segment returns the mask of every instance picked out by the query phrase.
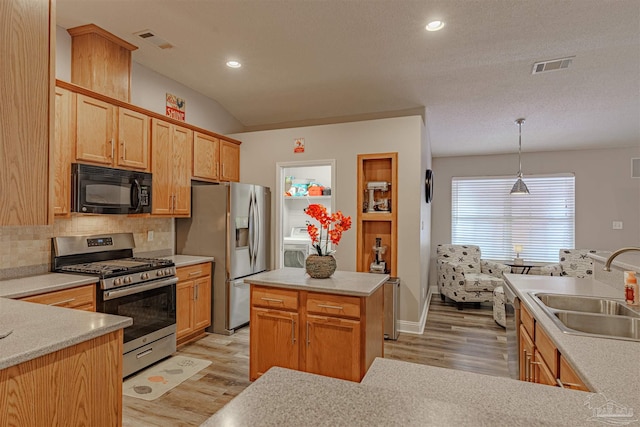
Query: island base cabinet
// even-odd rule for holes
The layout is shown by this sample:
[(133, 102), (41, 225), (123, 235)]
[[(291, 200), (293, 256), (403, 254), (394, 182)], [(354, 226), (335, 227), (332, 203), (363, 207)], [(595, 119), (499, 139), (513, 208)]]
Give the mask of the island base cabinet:
[(123, 331), (119, 330), (54, 352), (10, 367), (0, 371), (0, 427), (17, 426), (122, 426), (122, 353)]
[(297, 313), (259, 308), (254, 308), (251, 313), (250, 324), (250, 352), (254, 356), (250, 358), (250, 378), (255, 379), (262, 375), (270, 368), (274, 366), (296, 370), (300, 369), (299, 361), (298, 340), (300, 336), (299, 329), (299, 317)]
[(338, 318), (314, 316), (308, 315), (306, 323), (305, 364), (307, 372), (354, 381), (360, 381), (360, 340), (361, 334), (359, 321)]

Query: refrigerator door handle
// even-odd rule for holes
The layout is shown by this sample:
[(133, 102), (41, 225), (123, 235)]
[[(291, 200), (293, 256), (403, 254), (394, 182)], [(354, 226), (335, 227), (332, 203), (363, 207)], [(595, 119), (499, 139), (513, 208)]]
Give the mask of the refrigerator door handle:
[(255, 226), (254, 207), (254, 202), (253, 191), (251, 191), (249, 199), (249, 213), (248, 211), (249, 221), (248, 225), (249, 229), (248, 243), (249, 259), (249, 264), (252, 271), (254, 270), (254, 261), (255, 257), (254, 250), (255, 252), (254, 243)]
[(255, 191), (253, 193), (254, 223), (254, 241), (253, 258), (254, 270), (257, 263), (258, 253), (260, 246), (259, 247), (260, 241), (260, 232), (261, 234), (260, 222), (261, 214)]

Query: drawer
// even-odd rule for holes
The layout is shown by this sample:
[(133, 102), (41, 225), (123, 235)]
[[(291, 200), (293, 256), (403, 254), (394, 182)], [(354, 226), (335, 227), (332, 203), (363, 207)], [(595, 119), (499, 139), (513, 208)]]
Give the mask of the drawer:
[(251, 303), (253, 306), (257, 306), (276, 309), (281, 309), (298, 310), (298, 299), (299, 293), (295, 290), (284, 289), (278, 288), (264, 287), (256, 285), (251, 285)]
[(308, 313), (327, 315), (341, 317), (360, 318), (360, 307), (361, 299), (358, 297), (309, 292), (307, 296), (306, 308)]
[(176, 268), (176, 273), (179, 281), (190, 280), (204, 276), (211, 275), (211, 262), (199, 264), (188, 266)]
[(520, 315), (520, 320), (529, 334), (532, 338), (535, 338), (534, 329), (534, 319), (531, 314), (527, 311), (525, 307), (521, 304)]
[(558, 353), (557, 349), (554, 344), (548, 336), (543, 329), (538, 326), (536, 328), (534, 341), (537, 349), (551, 371), (554, 377), (557, 377), (558, 371)]
[(89, 311), (95, 311), (95, 307), (96, 283), (84, 286), (46, 293), (29, 297), (22, 298), (19, 300), (67, 308), (79, 309)]

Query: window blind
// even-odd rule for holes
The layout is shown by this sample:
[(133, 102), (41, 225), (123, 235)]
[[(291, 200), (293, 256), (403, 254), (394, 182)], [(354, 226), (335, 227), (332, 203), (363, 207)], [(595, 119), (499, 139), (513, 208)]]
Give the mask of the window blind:
[(559, 248), (573, 248), (575, 239), (575, 176), (570, 174), (547, 176), (527, 176), (523, 179), (530, 191), (530, 195), (510, 195), (510, 191), (515, 181), (515, 177), (453, 177), (452, 182), (452, 218), (451, 243), (456, 244), (469, 244), (481, 246), (482, 258), (507, 261), (515, 258), (514, 245), (522, 245), (523, 251), (519, 256), (527, 261), (548, 262), (557, 262)]

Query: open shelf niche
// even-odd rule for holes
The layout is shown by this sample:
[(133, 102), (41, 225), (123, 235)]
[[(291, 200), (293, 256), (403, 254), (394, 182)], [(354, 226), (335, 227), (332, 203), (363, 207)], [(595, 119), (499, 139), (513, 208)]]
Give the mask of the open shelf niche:
[[(375, 261), (373, 248), (376, 242), (376, 238), (381, 238), (381, 246), (387, 246), (386, 253), (381, 256), (386, 263), (387, 272), (392, 276), (397, 276), (397, 153), (377, 153), (373, 154), (358, 154), (357, 175), (357, 244), (356, 269), (360, 272), (369, 272), (371, 263)], [(368, 212), (368, 205), (369, 193), (366, 186), (370, 182), (389, 182), (388, 191), (384, 192), (376, 190), (373, 197), (377, 200), (384, 198), (388, 199), (388, 211)]]

